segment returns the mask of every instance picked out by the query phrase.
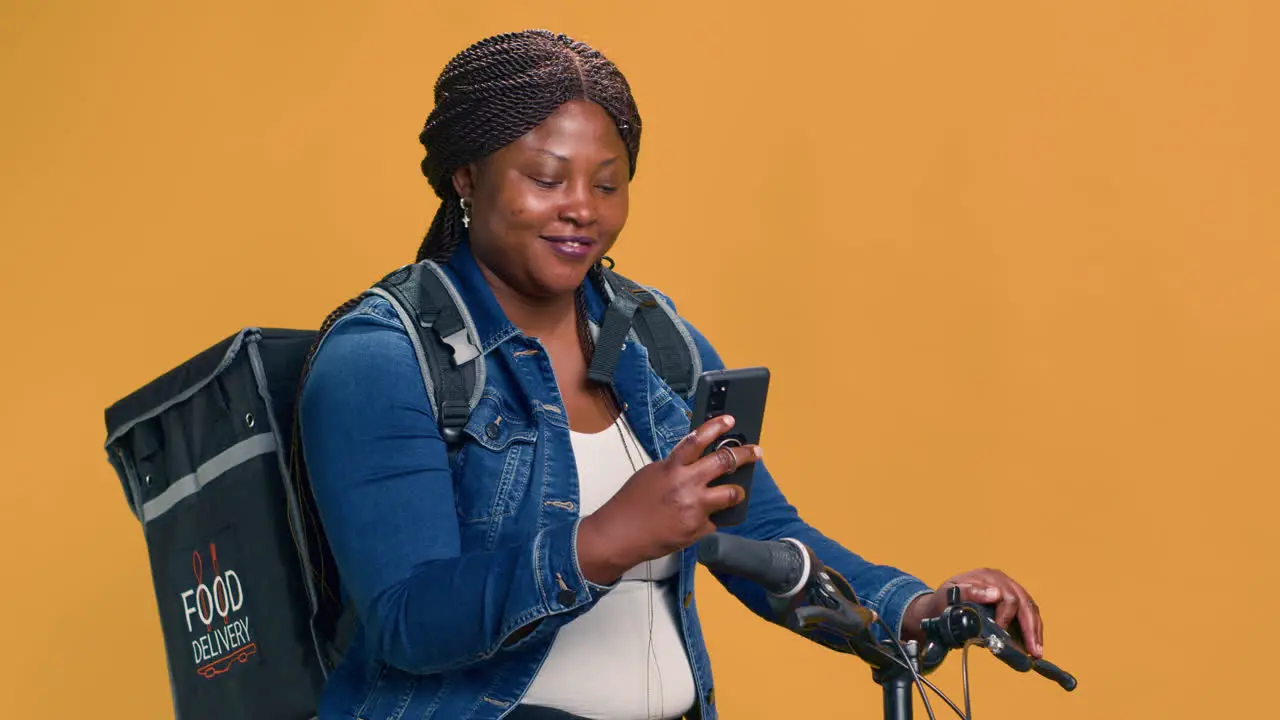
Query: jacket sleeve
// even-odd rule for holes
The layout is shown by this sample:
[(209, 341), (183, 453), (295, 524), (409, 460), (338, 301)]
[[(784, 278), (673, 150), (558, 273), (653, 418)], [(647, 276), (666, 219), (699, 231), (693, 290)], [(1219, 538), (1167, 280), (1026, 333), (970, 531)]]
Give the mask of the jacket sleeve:
[[(804, 521), (782, 493), (763, 460), (755, 466), (747, 520), (743, 524), (725, 529), (724, 532), (760, 540), (776, 540), (789, 536), (809, 546), (823, 562), (846, 578), (863, 604), (877, 612), (901, 639), (903, 615), (911, 600), (933, 591), (924, 582), (894, 567), (872, 563), (847, 549)], [(746, 606), (761, 617), (773, 620), (765, 592), (759, 585), (735, 576), (717, 576), (717, 580)], [(725, 365), (715, 349), (703, 334), (686, 319), (682, 318), (699, 352), (703, 371), (724, 369)], [(874, 627), (877, 639), (887, 639), (880, 627)]]
[(530, 541), (483, 552), (462, 552), (448, 454), (428, 400), (415, 352), (401, 322), (359, 310), (334, 324), (317, 353), (299, 401), (304, 440), (304, 454), (321, 521), (340, 573), (346, 601), (353, 603), (375, 654), (389, 664), (409, 672), (424, 674), (465, 667), (530, 641), (583, 612), (607, 589), (586, 582), (577, 563), (576, 542), (579, 519), (542, 528)]

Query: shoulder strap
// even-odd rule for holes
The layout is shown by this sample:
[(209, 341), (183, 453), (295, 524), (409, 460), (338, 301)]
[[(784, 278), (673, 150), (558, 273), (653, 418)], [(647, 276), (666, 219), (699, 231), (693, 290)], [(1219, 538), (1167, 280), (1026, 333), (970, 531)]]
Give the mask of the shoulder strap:
[(474, 323), (452, 284), (438, 265), (430, 260), (399, 268), (371, 287), (370, 292), (386, 298), (396, 309), (414, 344), (430, 402), (436, 413), (442, 435), (449, 445), (457, 444), (472, 409), (478, 402), (484, 386), (484, 358), (480, 351)]
[[(409, 333), (418, 357), (428, 395), (446, 442), (454, 446), (461, 438), (461, 431), (484, 390), (485, 362), (479, 348), (475, 326), (454, 286), (436, 263), (427, 260), (393, 271), (369, 290), (391, 302)], [(648, 349), (651, 368), (676, 392), (687, 399), (701, 370), (700, 356), (690, 335), (672, 308), (650, 289), (606, 268), (603, 272), (609, 303), (589, 374), (596, 379), (611, 380), (626, 335), (633, 327), (641, 343)]]
[[(628, 329), (619, 320), (628, 315), (640, 342), (648, 349), (651, 368), (681, 397), (688, 397), (694, 388), (697, 376), (701, 371), (701, 358), (689, 333), (673, 310), (658, 294), (606, 267), (602, 272), (609, 296), (609, 304), (596, 348), (596, 359), (601, 360), (601, 368), (592, 367), (607, 378), (611, 377)], [(617, 319), (611, 322), (611, 314), (618, 315)]]

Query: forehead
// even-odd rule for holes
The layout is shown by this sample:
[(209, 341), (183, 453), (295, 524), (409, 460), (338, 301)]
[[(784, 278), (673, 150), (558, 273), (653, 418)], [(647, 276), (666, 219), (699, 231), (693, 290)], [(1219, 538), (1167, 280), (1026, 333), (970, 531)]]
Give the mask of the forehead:
[(521, 154), (548, 151), (571, 159), (577, 156), (598, 156), (607, 157), (620, 154), (625, 155), (625, 147), (612, 117), (598, 104), (583, 100), (573, 100), (562, 105), (545, 120), (531, 131), (503, 149)]

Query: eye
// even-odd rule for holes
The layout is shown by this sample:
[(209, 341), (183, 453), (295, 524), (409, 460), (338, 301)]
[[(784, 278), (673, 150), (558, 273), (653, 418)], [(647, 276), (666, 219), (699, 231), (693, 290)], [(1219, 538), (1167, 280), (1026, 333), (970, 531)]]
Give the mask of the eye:
[(552, 189), (561, 184), (560, 181), (543, 179), (533, 176), (529, 176), (532, 181), (539, 187), (545, 189)]
[(606, 194), (612, 194), (617, 191), (618, 188), (616, 186), (608, 185), (601, 184), (596, 187), (602, 192)]

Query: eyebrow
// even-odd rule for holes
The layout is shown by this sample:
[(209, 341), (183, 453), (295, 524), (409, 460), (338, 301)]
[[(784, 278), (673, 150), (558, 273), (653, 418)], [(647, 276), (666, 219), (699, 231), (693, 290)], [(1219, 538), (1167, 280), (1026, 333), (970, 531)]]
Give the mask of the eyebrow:
[[(536, 151), (542, 155), (550, 157), (559, 161), (569, 162), (570, 158), (551, 151), (546, 149), (540, 149)], [(613, 156), (603, 161), (599, 164), (601, 167), (610, 165), (617, 161), (619, 156)]]

